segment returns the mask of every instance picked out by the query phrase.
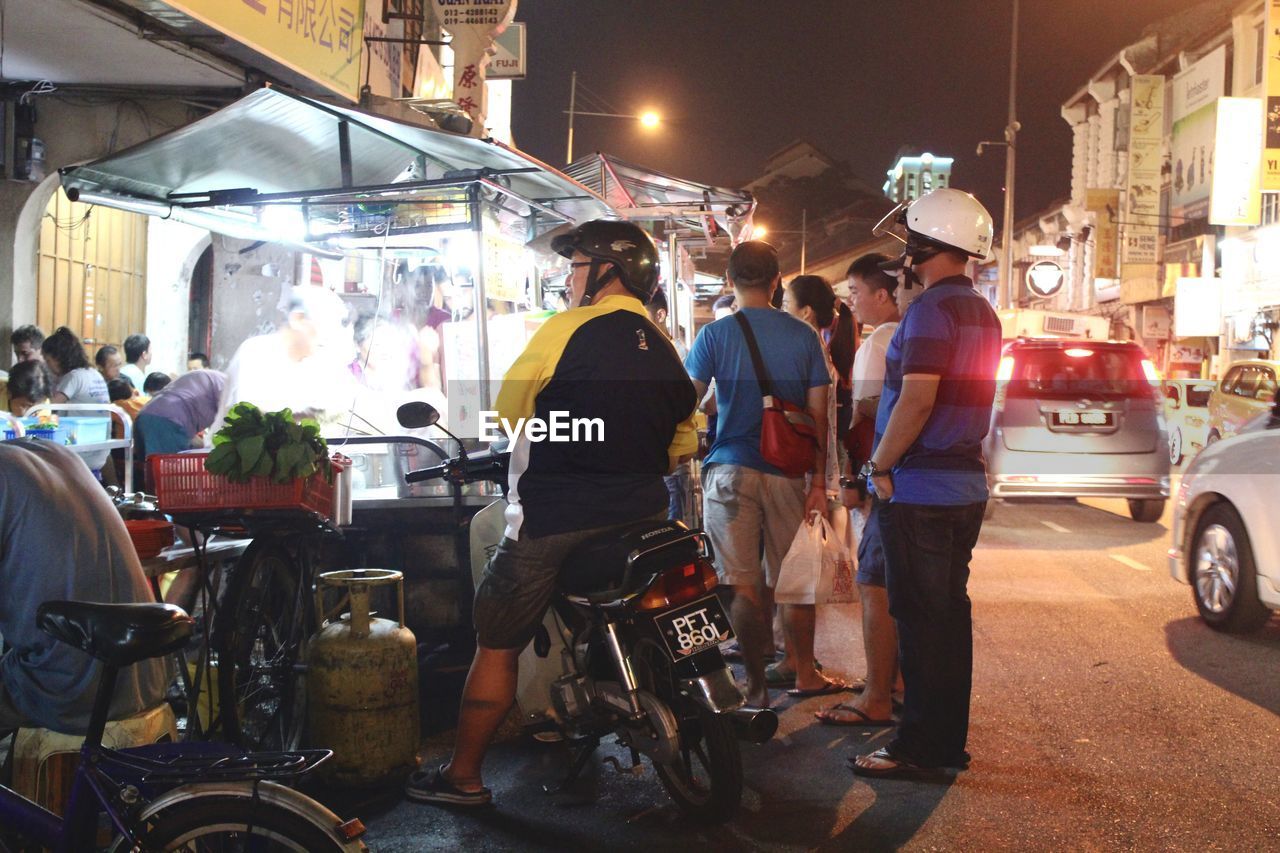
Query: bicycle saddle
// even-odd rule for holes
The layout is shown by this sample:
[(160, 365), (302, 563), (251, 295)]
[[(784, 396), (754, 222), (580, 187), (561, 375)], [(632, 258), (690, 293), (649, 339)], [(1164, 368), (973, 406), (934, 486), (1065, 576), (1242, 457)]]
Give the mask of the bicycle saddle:
[(184, 645), (192, 633), (193, 619), (176, 605), (155, 603), (139, 604), (113, 604), (66, 601), (45, 601), (37, 609), (37, 623), (42, 630), (59, 640), (82, 650), (111, 666), (124, 667), (145, 659), (161, 656), (176, 651)]
[[(560, 590), (568, 594), (588, 597), (592, 600), (610, 600), (633, 590), (624, 588), (646, 580), (655, 573), (691, 560), (698, 555), (698, 544), (684, 525), (665, 521), (641, 521), (630, 526), (586, 540), (571, 551), (562, 565), (559, 578)], [(628, 563), (632, 555), (637, 555), (636, 564), (628, 578)]]

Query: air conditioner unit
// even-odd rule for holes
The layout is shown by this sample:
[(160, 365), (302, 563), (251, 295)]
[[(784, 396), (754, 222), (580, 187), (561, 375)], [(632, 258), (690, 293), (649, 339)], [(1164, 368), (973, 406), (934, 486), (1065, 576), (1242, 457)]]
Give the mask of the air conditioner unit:
[(1078, 319), (1073, 317), (1066, 317), (1046, 315), (1043, 324), (1043, 329), (1047, 334), (1070, 336), (1080, 336)]

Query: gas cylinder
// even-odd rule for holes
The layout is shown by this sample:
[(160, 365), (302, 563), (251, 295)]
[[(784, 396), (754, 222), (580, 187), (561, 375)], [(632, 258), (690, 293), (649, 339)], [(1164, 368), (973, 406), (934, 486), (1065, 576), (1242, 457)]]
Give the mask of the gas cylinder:
[[(316, 579), (316, 608), (323, 628), (311, 638), (307, 653), (306, 685), (310, 744), (333, 750), (334, 756), (319, 769), (332, 783), (357, 787), (371, 786), (401, 778), (416, 766), (419, 743), (419, 705), (416, 639), (405, 626), (403, 576), (398, 570), (356, 569), (323, 573)], [(398, 621), (376, 617), (370, 610), (370, 590), (384, 586), (394, 586)], [(341, 590), (347, 594), (331, 611), (326, 605), (326, 593)], [(348, 601), (348, 613), (340, 613)]]

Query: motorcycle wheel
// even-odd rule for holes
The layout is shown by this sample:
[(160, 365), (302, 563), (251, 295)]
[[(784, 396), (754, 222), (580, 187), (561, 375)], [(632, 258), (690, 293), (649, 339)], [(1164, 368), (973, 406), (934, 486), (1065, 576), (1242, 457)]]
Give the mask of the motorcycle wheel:
[(649, 688), (678, 716), (679, 750), (674, 760), (665, 764), (655, 764), (657, 775), (677, 806), (695, 820), (707, 823), (722, 823), (732, 818), (740, 808), (744, 775), (739, 744), (730, 720), (715, 714), (685, 697), (674, 695), (674, 683), (666, 653), (653, 644), (644, 643), (638, 651)]
[(657, 774), (671, 797), (681, 809), (696, 819), (709, 823), (722, 823), (732, 818), (738, 811), (741, 801), (743, 782), (742, 760), (737, 739), (729, 721), (703, 709), (680, 718), (680, 754), (672, 763), (656, 766)]

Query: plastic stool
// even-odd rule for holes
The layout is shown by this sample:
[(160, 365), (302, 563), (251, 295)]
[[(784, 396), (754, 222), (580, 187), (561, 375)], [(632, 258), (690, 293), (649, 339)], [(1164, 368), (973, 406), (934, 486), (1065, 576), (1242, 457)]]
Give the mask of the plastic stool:
[[(12, 747), (14, 791), (61, 816), (68, 802), (84, 736), (67, 734), (43, 728), (21, 728), (15, 734)], [(177, 741), (176, 719), (171, 707), (165, 702), (150, 709), (124, 719), (107, 722), (102, 742), (104, 747), (119, 749), (161, 742)]]

